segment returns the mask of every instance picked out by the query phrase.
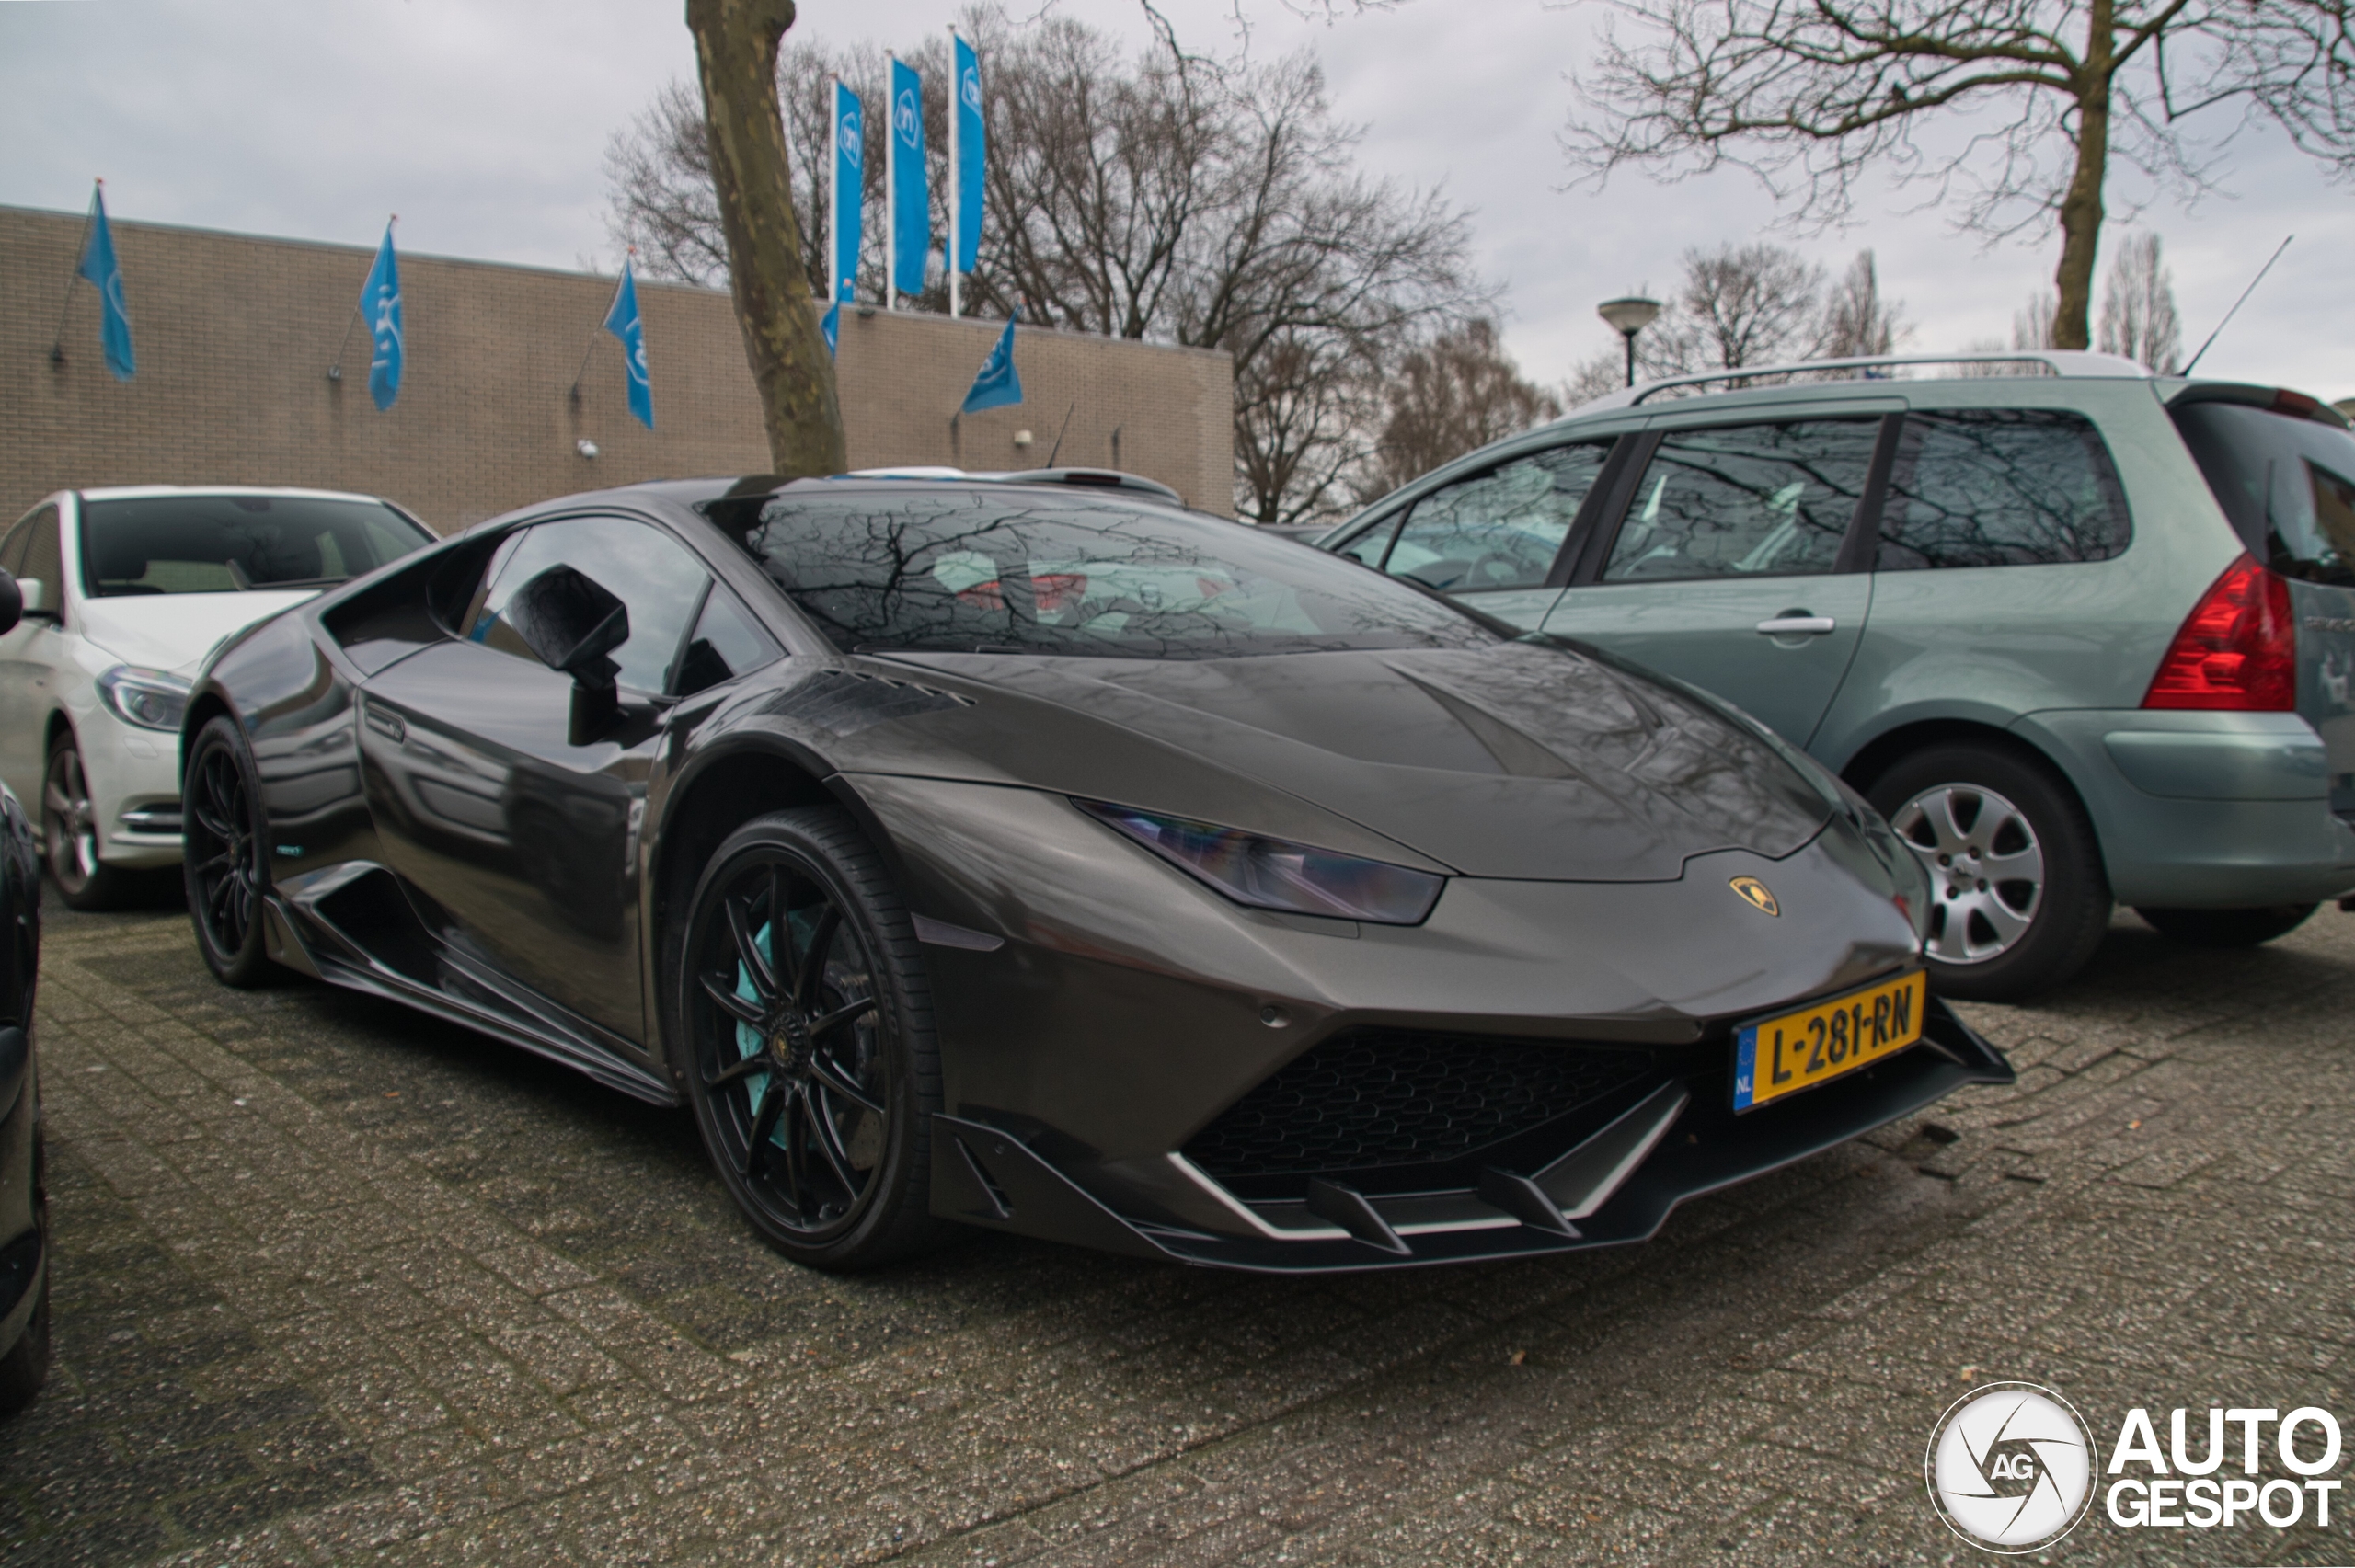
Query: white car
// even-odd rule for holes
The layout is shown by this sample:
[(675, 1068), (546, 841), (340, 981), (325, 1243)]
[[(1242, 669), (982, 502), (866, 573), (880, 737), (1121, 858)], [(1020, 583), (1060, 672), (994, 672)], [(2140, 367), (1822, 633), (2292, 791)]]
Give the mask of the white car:
[(123, 896), (140, 872), (178, 865), (181, 858), (178, 731), (191, 679), (213, 647), (246, 625), (429, 544), (435, 535), (391, 503), (369, 496), (284, 488), (143, 486), (63, 491), (45, 498), (0, 540), (0, 567), (17, 579), (24, 618), (0, 639), (0, 777), (37, 812), (47, 865), (63, 900), (74, 909), (105, 908)]

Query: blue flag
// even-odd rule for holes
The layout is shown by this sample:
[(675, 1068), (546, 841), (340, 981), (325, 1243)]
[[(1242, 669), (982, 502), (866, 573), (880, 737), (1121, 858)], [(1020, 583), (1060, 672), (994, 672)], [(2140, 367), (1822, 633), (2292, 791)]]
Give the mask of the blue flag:
[(889, 285), (902, 293), (921, 293), (930, 244), (927, 167), (925, 162), (920, 74), (895, 58), (891, 63), (890, 134), (892, 138), (892, 189), (890, 192), (890, 220), (895, 248), (894, 273)]
[(965, 398), (960, 412), (968, 414), (1023, 402), (1023, 392), (1014, 359), (1015, 328), (1019, 308), (1010, 317), (998, 341), (982, 367)]
[(645, 355), (641, 321), (631, 267), (626, 258), (619, 285), (603, 326), (623, 345), (627, 380), (627, 398), (630, 410), (649, 430), (655, 428), (649, 382)]
[(977, 56), (970, 44), (959, 36), (954, 45), (957, 86), (953, 107), (957, 129), (957, 167), (952, 173), (958, 191), (958, 218), (951, 270), (970, 274), (977, 264), (983, 203), (986, 134)]
[(389, 410), (397, 396), (404, 364), (402, 302), (390, 222), (364, 287), (359, 309), (371, 332), (373, 346), (368, 384), (377, 409)]
[(840, 312), (840, 300), (831, 303), (821, 318), (821, 332), (831, 357), (836, 354), (838, 342)]
[(862, 239), (864, 183), (863, 178), (864, 132), (862, 105), (858, 97), (837, 81), (833, 88), (834, 152), (831, 223), (833, 254), (832, 295), (836, 300), (854, 300)]
[(104, 205), (102, 189), (94, 189), (92, 212), (77, 272), (95, 285), (102, 298), (101, 338), (105, 360), (111, 373), (119, 380), (130, 380), (136, 372), (135, 357), (124, 296), (122, 280)]

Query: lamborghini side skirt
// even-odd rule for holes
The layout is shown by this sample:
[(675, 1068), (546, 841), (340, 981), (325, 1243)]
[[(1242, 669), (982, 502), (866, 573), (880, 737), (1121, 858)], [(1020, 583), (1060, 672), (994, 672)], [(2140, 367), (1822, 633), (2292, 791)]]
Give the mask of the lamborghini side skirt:
[(600, 1030), (413, 922), (398, 933), (408, 949), (396, 964), (339, 923), (324, 906), (363, 877), (394, 876), (383, 867), (369, 866), (290, 898), (274, 889), (266, 897), (271, 957), (337, 986), (393, 1000), (478, 1031), (583, 1073), (601, 1084), (649, 1104), (669, 1107), (683, 1103), (669, 1081), (616, 1053)]

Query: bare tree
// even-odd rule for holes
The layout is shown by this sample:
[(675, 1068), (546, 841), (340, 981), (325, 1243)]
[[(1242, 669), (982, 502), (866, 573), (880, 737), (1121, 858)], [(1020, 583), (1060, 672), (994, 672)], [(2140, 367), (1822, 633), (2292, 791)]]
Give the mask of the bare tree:
[(2099, 349), (2134, 360), (2159, 375), (2174, 374), (2179, 366), (2180, 326), (2172, 289), (2172, 273), (2163, 263), (2161, 240), (2157, 233), (2146, 231), (2129, 237), (2112, 262), (2100, 318)]
[(1456, 457), (1562, 414), (1562, 405), (1554, 395), (1524, 380), (1502, 346), (1493, 319), (1476, 318), (1403, 355), (1385, 375), (1381, 435), (1355, 486), (1361, 499), (1371, 500)]
[[(1315, 514), (1362, 453), (1363, 433), (1341, 415), (1362, 399), (1355, 383), (1421, 327), (1477, 313), (1492, 297), (1470, 276), (1467, 223), (1440, 197), (1364, 178), (1350, 167), (1359, 130), (1332, 120), (1320, 68), (1304, 52), (1261, 66), (1220, 66), (1178, 53), (1166, 40), (1132, 62), (1101, 35), (1068, 19), (1051, 19), (1002, 46), (996, 59), (990, 199), (973, 296), (999, 308), (1023, 298), (1037, 319), (1082, 331), (1228, 349), (1235, 361), (1238, 511), (1260, 522)], [(1342, 380), (1312, 387), (1302, 377), (1309, 369)]]
[(611, 138), (604, 164), (611, 196), (606, 226), (616, 246), (637, 248), (642, 271), (649, 276), (706, 286), (725, 284), (729, 260), (710, 168), (709, 142), (700, 94), (686, 83), (675, 79), (665, 85), (630, 127)]
[(799, 225), (792, 200), (776, 93), (776, 60), (781, 40), (795, 19), (794, 0), (687, 0), (686, 19), (695, 37), (705, 108), (708, 166), (729, 266), (731, 292), (776, 474), (835, 474), (846, 466), (845, 446), (832, 361), (824, 346), (810, 292)]
[[(1021, 301), (1027, 321), (1104, 335), (1228, 350), (1235, 361), (1237, 509), (1261, 521), (1310, 514), (1347, 494), (1342, 477), (1362, 458), (1371, 432), (1342, 411), (1368, 406), (1356, 381), (1425, 328), (1483, 312), (1494, 296), (1471, 275), (1468, 223), (1439, 195), (1363, 178), (1351, 166), (1359, 130), (1333, 120), (1320, 70), (1306, 53), (1263, 64), (1223, 63), (1182, 52), (1165, 29), (1138, 54), (1067, 17), (1011, 27), (1001, 11), (976, 7), (963, 18), (988, 77), (991, 151), (981, 256), (965, 297), (976, 313), (1002, 315)], [(615, 238), (641, 246), (654, 272), (712, 283), (721, 273), (700, 130), (672, 88), (613, 141), (607, 157)], [(785, 51), (779, 68), (810, 288), (824, 292), (828, 216), (821, 210), (831, 126), (826, 78), (838, 73), (855, 86), (881, 78), (880, 53), (804, 43)], [(925, 110), (936, 205), (946, 200), (946, 95), (927, 93)], [(868, 115), (867, 235), (882, 230), (881, 114)], [(933, 40), (904, 57), (945, 82), (945, 50)], [(879, 246), (869, 246), (859, 293), (880, 294)], [(936, 280), (917, 304), (945, 309), (945, 285)]]
[(1623, 348), (1614, 347), (1578, 361), (1562, 383), (1557, 397), (1565, 409), (1573, 409), (1623, 389), (1626, 372)]
[(2055, 295), (2049, 290), (2037, 290), (2014, 316), (2011, 330), (2011, 348), (2015, 349), (2044, 349), (2061, 347), (2054, 339), (2054, 324), (2056, 317)]
[(1886, 355), (1911, 331), (1902, 315), (1902, 302), (1886, 300), (1880, 293), (1874, 253), (1869, 249), (1859, 252), (1824, 302), (1818, 349), (1826, 358), (1844, 358)]
[(1761, 243), (1687, 249), (1682, 259), (1683, 274), (1660, 316), (1637, 338), (1638, 367), (1648, 376), (1677, 375), (1786, 361), (1809, 357), (1816, 351), (1821, 335), (1824, 269), (1789, 248)]
[(1379, 365), (1343, 335), (1287, 331), (1268, 343), (1236, 373), (1235, 429), (1237, 511), (1261, 524), (1305, 522), (1341, 512), (1356, 494), (1348, 481), (1366, 460), (1381, 414)]
[(1567, 142), (1573, 164), (1596, 179), (1625, 165), (1647, 166), (1672, 177), (1729, 166), (1752, 170), (1802, 224), (1846, 222), (1867, 173), (1927, 185), (1935, 201), (1959, 195), (1959, 224), (1996, 238), (2057, 222), (2062, 237), (2051, 338), (2056, 348), (2087, 348), (2096, 256), (2112, 161), (2143, 172), (2161, 189), (2189, 196), (2207, 189), (2222, 147), (2243, 123), (2268, 120), (2338, 177), (2355, 175), (2355, 42), (2348, 0), (1623, 0), (1633, 29), (1607, 27), (1598, 61), (1580, 84), (1598, 114), (1572, 122)]

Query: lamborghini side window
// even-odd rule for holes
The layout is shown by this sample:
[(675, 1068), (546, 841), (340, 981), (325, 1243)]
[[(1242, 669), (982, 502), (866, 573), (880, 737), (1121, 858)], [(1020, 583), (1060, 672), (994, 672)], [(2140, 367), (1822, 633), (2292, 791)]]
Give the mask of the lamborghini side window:
[(715, 584), (691, 634), (674, 683), (676, 692), (684, 697), (761, 669), (783, 657), (782, 649), (729, 590)]
[(640, 692), (661, 692), (708, 576), (689, 550), (652, 525), (621, 518), (594, 516), (566, 519), (531, 526), (500, 548), (467, 629), (469, 639), (528, 660), (535, 658), (503, 613), (517, 591), (543, 572), (558, 564), (573, 567), (621, 600), (628, 612), (629, 635), (613, 653), (621, 684)]

